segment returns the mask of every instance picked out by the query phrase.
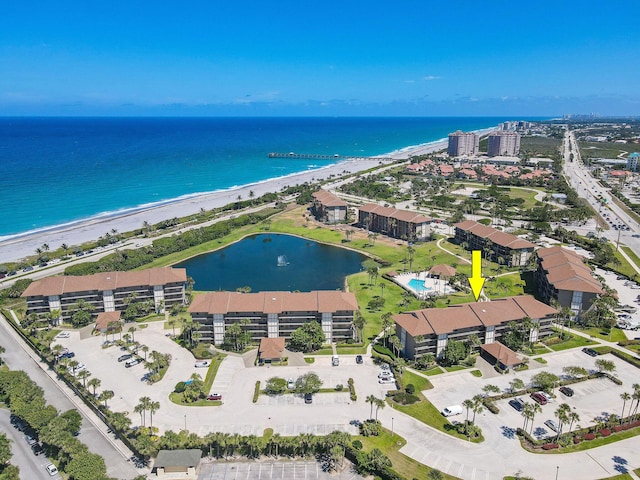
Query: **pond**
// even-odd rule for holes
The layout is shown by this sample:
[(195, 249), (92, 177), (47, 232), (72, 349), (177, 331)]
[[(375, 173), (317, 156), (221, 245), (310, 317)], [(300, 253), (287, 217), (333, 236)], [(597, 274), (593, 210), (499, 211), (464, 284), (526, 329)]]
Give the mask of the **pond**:
[(244, 239), (220, 250), (195, 257), (175, 265), (186, 269), (188, 274), (195, 280), (195, 289), (201, 291), (214, 291), (219, 290), (234, 291), (239, 288), (250, 287), (252, 292), (265, 291), (302, 291), (343, 289), (346, 276), (363, 270), (361, 264), (368, 257), (354, 251), (293, 236), (281, 234), (258, 234)]

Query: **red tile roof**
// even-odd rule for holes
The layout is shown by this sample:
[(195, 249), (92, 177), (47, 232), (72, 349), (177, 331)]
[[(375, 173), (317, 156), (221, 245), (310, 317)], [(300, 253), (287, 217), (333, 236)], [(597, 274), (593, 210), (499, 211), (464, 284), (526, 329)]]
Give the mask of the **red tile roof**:
[(384, 217), (397, 219), (404, 222), (417, 224), (424, 223), (430, 223), (431, 219), (418, 213), (405, 210), (400, 210), (395, 208), (382, 206), (370, 203), (359, 207), (360, 211), (371, 213)]
[(432, 275), (436, 275), (450, 277), (454, 276), (456, 274), (456, 270), (454, 267), (444, 264), (440, 264), (432, 267), (428, 272)]
[(115, 322), (119, 322), (121, 318), (121, 311), (113, 311), (111, 312), (102, 312), (97, 315), (95, 329), (101, 331), (105, 331), (108, 327), (109, 324)]
[(280, 359), (284, 351), (285, 343), (285, 339), (281, 337), (275, 338), (261, 338), (259, 348), (258, 355), (261, 360), (267, 360)]
[(347, 203), (342, 200), (334, 194), (326, 190), (319, 190), (311, 195), (323, 205), (327, 207), (346, 207)]
[(487, 239), (496, 244), (513, 249), (528, 249), (536, 247), (533, 243), (511, 234), (506, 233), (496, 229), (471, 220), (467, 220), (453, 225), (455, 227), (461, 230), (470, 232), (479, 237)]
[(296, 292), (267, 292), (249, 293), (227, 292), (210, 292), (196, 295), (188, 310), (191, 313), (198, 313), (219, 314), (252, 312), (263, 313), (279, 313), (293, 311), (304, 311), (324, 313), (332, 313), (340, 311), (354, 311), (359, 308), (354, 293), (330, 290), (328, 291)]
[(171, 283), (186, 283), (186, 269), (163, 267), (137, 271), (127, 271), (105, 272), (84, 276), (62, 276), (48, 277), (31, 283), (22, 295), (23, 297), (36, 296), (49, 296), (88, 291), (98, 291), (113, 290), (130, 287), (164, 285)]
[(488, 344), (484, 344), (479, 347), (488, 353), (498, 361), (504, 365), (510, 367), (521, 364), (522, 360), (514, 351), (510, 349), (506, 346), (501, 343), (496, 341), (496, 342)]
[(591, 271), (583, 262), (581, 257), (577, 253), (557, 246), (542, 248), (536, 252), (541, 261), (542, 268), (546, 274), (547, 281), (557, 290), (576, 291), (599, 294), (604, 293), (601, 283), (592, 277)]
[(456, 330), (482, 326), (488, 327), (521, 320), (527, 317), (535, 320), (557, 314), (557, 310), (539, 301), (528, 295), (523, 295), (495, 300), (490, 302), (476, 302), (441, 308), (432, 308), (402, 313), (393, 316), (394, 321), (413, 336), (433, 333), (438, 334), (452, 333)]

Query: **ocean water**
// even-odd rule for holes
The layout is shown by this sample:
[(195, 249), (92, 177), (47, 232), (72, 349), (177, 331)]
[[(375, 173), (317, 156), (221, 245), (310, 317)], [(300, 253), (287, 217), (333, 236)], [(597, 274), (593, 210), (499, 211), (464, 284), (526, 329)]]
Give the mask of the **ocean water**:
[(269, 151), (351, 155), (377, 155), (437, 140), (458, 129), (465, 131), (491, 127), (510, 119), (493, 117), (357, 118), (257, 118), (5, 118), (0, 119), (0, 238), (92, 217), (121, 211), (194, 194), (230, 188), (328, 165), (334, 160), (318, 161), (267, 158)]

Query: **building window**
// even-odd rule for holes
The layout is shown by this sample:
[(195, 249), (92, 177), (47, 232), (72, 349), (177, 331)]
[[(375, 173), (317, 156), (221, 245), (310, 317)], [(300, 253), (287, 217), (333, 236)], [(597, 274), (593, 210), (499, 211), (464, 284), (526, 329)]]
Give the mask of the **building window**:
[(571, 302), (571, 310), (575, 312), (579, 312), (581, 311), (582, 303), (583, 292), (579, 291), (574, 291), (573, 294)]

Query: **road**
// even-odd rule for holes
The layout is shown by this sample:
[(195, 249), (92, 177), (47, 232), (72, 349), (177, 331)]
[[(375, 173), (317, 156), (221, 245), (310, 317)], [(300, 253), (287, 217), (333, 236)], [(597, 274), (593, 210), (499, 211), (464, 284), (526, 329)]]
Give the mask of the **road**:
[(12, 442), (11, 445), (12, 456), (10, 463), (18, 467), (20, 472), (20, 478), (27, 479), (43, 480), (60, 478), (60, 476), (50, 477), (45, 470), (45, 466), (50, 462), (44, 454), (37, 456), (34, 454), (24, 438), (24, 434), (10, 424), (10, 412), (5, 409), (0, 409), (0, 428)]
[[(91, 452), (101, 455), (105, 460), (108, 475), (120, 479), (132, 479), (140, 473), (127, 461), (131, 454), (120, 442), (117, 449), (113, 444), (118, 444), (107, 432), (107, 427), (96, 418), (82, 402), (63, 384), (55, 380), (42, 369), (48, 368), (46, 364), (41, 362), (9, 325), (4, 317), (0, 314), (0, 343), (6, 350), (2, 356), (10, 370), (24, 370), (28, 376), (44, 390), (44, 396), (48, 403), (54, 406), (62, 412), (76, 407), (83, 418), (79, 438), (88, 447)], [(21, 474), (21, 478), (33, 478), (26, 476)]]
[[(615, 203), (611, 194), (591, 174), (588, 168), (582, 163), (578, 145), (573, 132), (567, 130), (563, 144), (564, 150), (564, 173), (571, 186), (575, 189), (579, 196), (585, 199), (600, 216), (607, 213), (612, 220), (612, 224), (623, 224), (629, 227), (629, 231), (613, 230), (603, 230), (602, 235), (613, 243), (617, 248), (620, 243), (626, 245), (636, 252), (640, 251), (640, 239), (632, 236), (640, 233), (640, 225)], [(627, 256), (623, 251), (619, 249), (622, 255), (628, 260), (639, 274), (640, 270)], [(599, 195), (606, 200), (605, 206), (600, 202)], [(597, 220), (600, 225), (606, 220), (601, 218)], [(572, 152), (574, 156), (574, 161), (569, 160)]]

